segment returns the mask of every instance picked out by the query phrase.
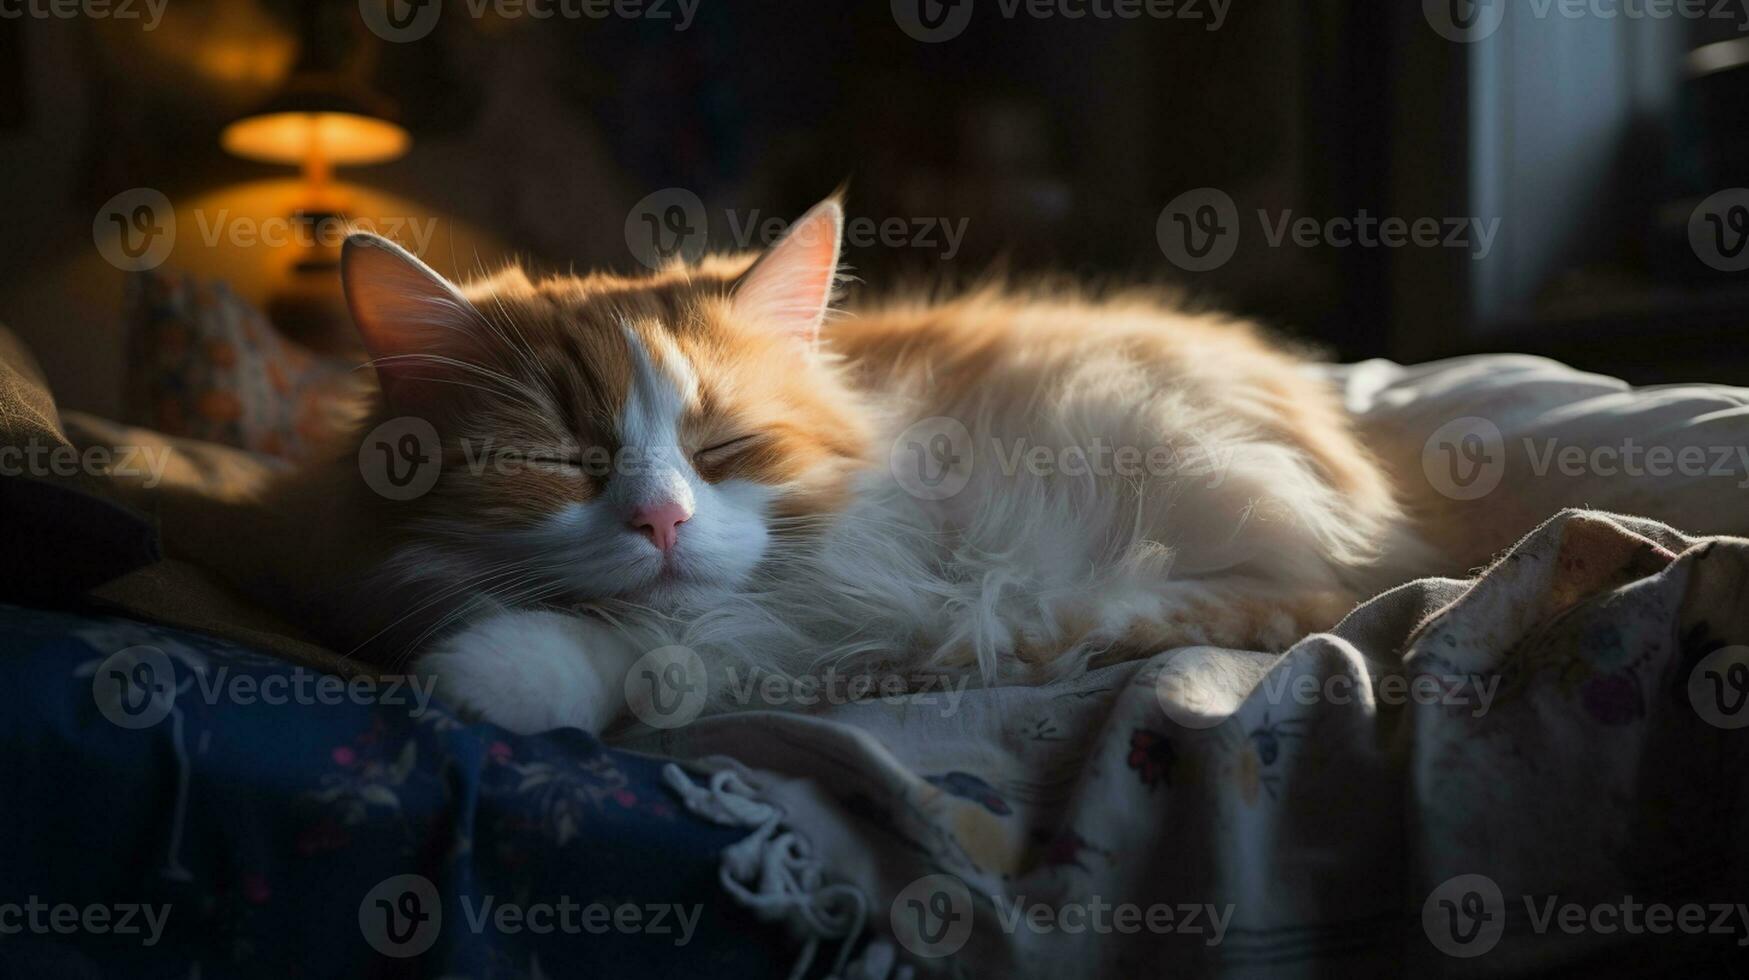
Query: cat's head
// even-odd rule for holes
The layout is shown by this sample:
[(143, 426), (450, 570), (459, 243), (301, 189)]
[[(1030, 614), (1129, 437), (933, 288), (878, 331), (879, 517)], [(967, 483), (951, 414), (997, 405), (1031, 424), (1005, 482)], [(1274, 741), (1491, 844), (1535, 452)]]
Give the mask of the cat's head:
[(398, 247), (373, 235), (349, 237), (342, 258), (347, 299), (381, 381), (383, 406), (366, 428), (403, 416), (427, 420), (438, 433), (444, 465), (429, 493), (381, 508), (400, 534), (399, 571), (518, 603), (617, 599), (665, 610), (743, 584), (774, 545), (828, 516), (846, 500), (851, 476), (868, 460), (868, 426), (855, 397), (817, 346), (834, 288), (843, 218), (836, 199), (811, 210), (763, 255), (713, 257), (635, 277), (599, 274), (533, 280), (516, 269), (459, 288)]

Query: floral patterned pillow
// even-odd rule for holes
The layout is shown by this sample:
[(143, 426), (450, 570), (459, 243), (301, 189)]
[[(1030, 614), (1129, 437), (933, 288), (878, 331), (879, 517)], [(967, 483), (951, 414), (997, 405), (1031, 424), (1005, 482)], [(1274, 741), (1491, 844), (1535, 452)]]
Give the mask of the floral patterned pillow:
[(130, 277), (127, 294), (127, 368), (126, 413), (129, 421), (171, 435), (221, 443), (292, 460), (307, 458), (342, 423), (356, 378), (352, 363), (318, 355), (280, 335), (257, 309), (237, 296), (223, 281), (204, 282), (191, 275), (155, 270)]

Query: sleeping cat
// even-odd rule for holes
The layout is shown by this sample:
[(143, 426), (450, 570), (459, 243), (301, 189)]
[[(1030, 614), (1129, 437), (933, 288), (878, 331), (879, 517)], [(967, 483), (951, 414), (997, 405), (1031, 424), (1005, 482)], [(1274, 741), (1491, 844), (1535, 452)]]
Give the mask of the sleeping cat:
[[(1032, 681), (1193, 643), (1275, 650), (1330, 624), (1371, 593), (1427, 570), (1429, 554), (1409, 529), (1384, 477), (1350, 433), (1334, 396), (1299, 360), (1242, 323), (1179, 311), (1146, 294), (1093, 299), (1070, 292), (985, 288), (947, 299), (896, 299), (833, 314), (843, 210), (828, 199), (761, 255), (712, 257), (635, 278), (601, 274), (533, 280), (515, 268), (459, 288), (389, 241), (360, 234), (347, 240), (342, 271), (349, 303), (378, 373), (382, 395), (342, 459), (292, 476), (254, 508), (247, 542), (206, 547), (208, 561), (350, 652), (432, 676), (450, 704), (516, 731), (607, 726), (625, 711), (627, 670), (648, 651), (678, 645), (696, 653), (716, 680), (724, 664), (800, 677), (823, 668), (956, 671), (993, 683)], [(408, 419), (425, 420), (438, 470), (429, 491), (407, 500), (370, 491), (359, 469), (407, 444)]]

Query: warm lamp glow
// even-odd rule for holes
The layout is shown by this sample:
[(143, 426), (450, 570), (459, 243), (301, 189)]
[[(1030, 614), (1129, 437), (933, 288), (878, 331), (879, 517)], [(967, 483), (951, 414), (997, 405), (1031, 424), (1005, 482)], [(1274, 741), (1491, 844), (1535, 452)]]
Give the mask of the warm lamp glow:
[(325, 166), (374, 164), (394, 159), (406, 153), (411, 141), (407, 131), (394, 123), (351, 113), (287, 111), (246, 117), (230, 124), (221, 133), (221, 145), (230, 154), (264, 162), (304, 166), (317, 159)]

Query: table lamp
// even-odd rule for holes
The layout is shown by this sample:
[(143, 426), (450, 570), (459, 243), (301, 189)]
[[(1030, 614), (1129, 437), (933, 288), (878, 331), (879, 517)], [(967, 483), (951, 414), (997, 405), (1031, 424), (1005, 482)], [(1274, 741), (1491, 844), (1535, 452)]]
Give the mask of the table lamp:
[(282, 333), (316, 350), (337, 353), (354, 353), (356, 340), (346, 323), (343, 298), (339, 295), (338, 268), (346, 203), (332, 183), (334, 167), (367, 165), (393, 160), (406, 153), (412, 140), (406, 130), (393, 121), (385, 102), (363, 88), (347, 85), (339, 74), (307, 66), (308, 56), (300, 54), (300, 64), (281, 91), (259, 107), (227, 125), (220, 135), (221, 146), (232, 155), (257, 161), (299, 166), (303, 177), (302, 199), (290, 218), (301, 231), (304, 247), (291, 266), (289, 280), (268, 301), (268, 315)]

